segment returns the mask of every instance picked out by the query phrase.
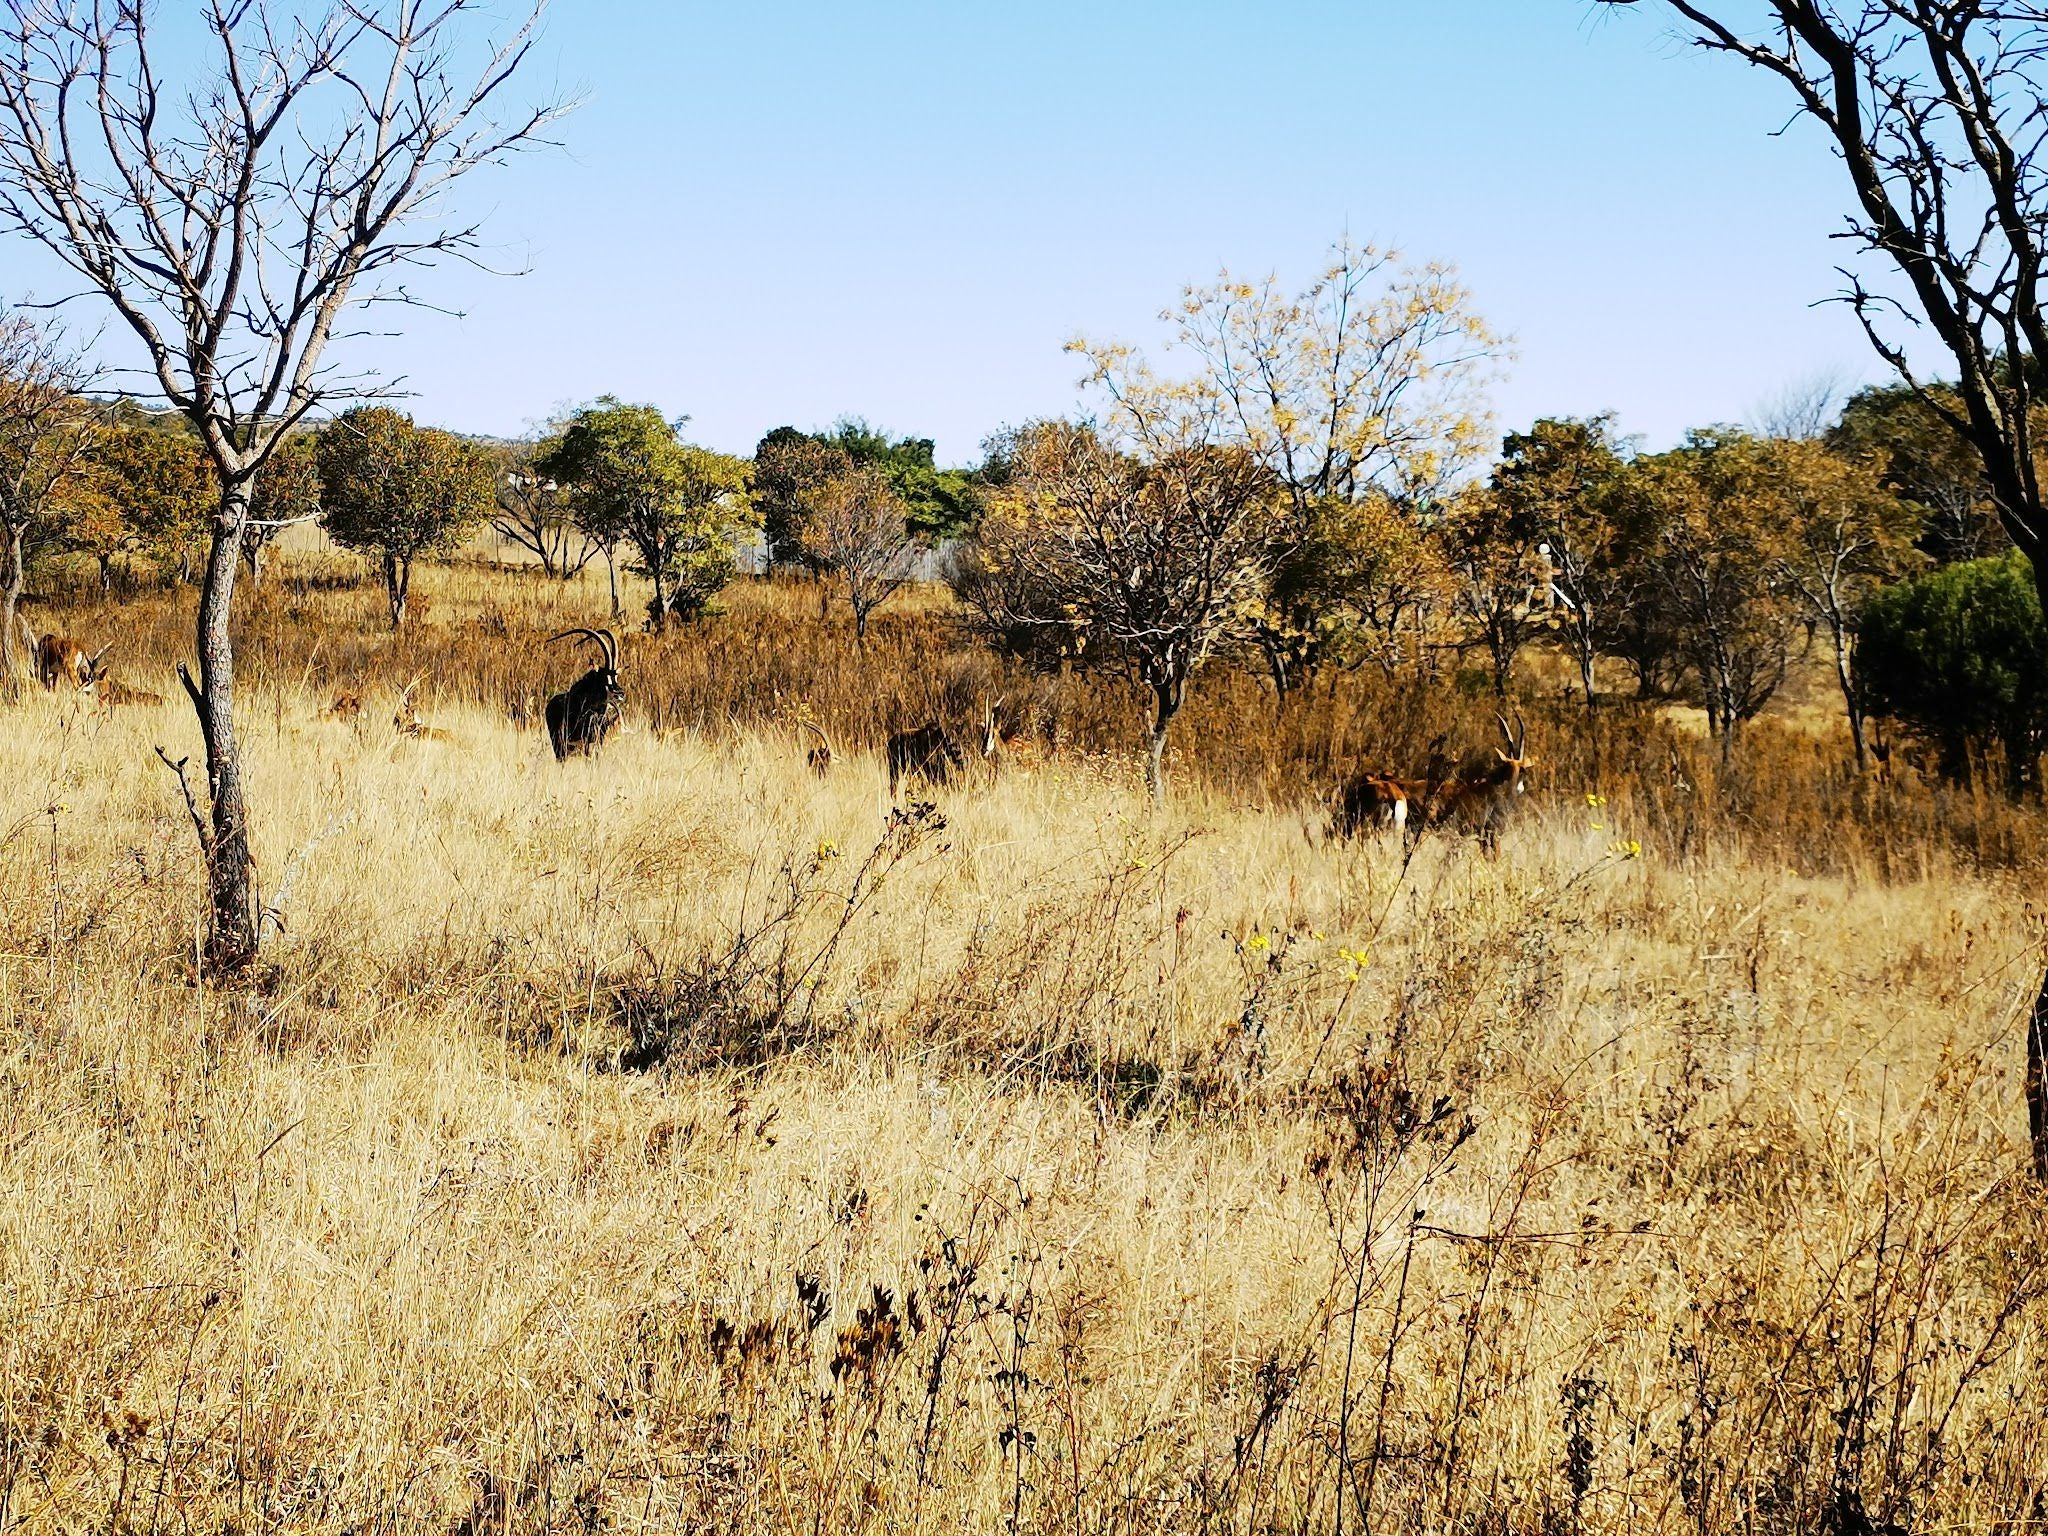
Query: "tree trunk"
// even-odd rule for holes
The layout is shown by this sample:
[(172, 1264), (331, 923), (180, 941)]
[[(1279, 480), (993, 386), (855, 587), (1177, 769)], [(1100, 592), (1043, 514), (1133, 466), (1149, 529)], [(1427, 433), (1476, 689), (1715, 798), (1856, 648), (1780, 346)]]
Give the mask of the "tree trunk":
[(409, 562), (403, 562), (395, 552), (387, 549), (383, 555), (383, 573), (386, 590), (390, 627), (395, 631), (402, 627), (405, 615), (407, 578), (409, 573)]
[(867, 625), (871, 607), (854, 604), (853, 609), (855, 622), (856, 642), (858, 647), (864, 648), (867, 631)]
[(669, 603), (662, 562), (656, 558), (646, 561), (654, 589), (650, 613), (653, 630), (657, 633), (666, 632), (669, 616)]
[(25, 690), (26, 679), (33, 674), (33, 655), (22, 655), (19, 671), (16, 664), (16, 632), (20, 598), (25, 584), (24, 555), (25, 528), (17, 527), (8, 531), (6, 564), (4, 584), (0, 584), (0, 695), (15, 697)]
[(233, 591), (248, 512), (247, 488), (236, 486), (224, 490), (215, 517), (197, 618), (198, 684), (181, 667), (181, 675), (197, 713), (206, 751), (210, 818), (204, 849), (209, 875), (209, 930), (204, 957), (206, 971), (215, 976), (231, 975), (246, 968), (256, 957), (259, 942), (254, 858), (249, 844), (247, 811), (239, 745), (235, 735), (233, 649), (230, 622)]
[(603, 551), (607, 567), (610, 592), (610, 612), (612, 620), (617, 621), (621, 615), (619, 588), (615, 558), (611, 546), (606, 546)]
[(100, 590), (103, 596), (110, 593), (113, 589), (112, 554), (108, 552), (103, 552), (96, 555), (99, 567), (100, 581)]
[(1164, 789), (1163, 757), (1170, 727), (1180, 702), (1177, 688), (1155, 688), (1155, 709), (1146, 764), (1146, 781), (1148, 792), (1155, 806), (1163, 803)]
[(1855, 765), (1859, 774), (1866, 772), (1869, 760), (1865, 732), (1865, 719), (1856, 696), (1846, 635), (1839, 630), (1834, 632), (1835, 659), (1838, 683), (1844, 698), (1854, 752)]
[(2048, 1183), (2048, 975), (2044, 975), (2043, 983), (2030, 1013), (2027, 1030), (2024, 1093), (2027, 1106), (2033, 1165), (2036, 1179)]

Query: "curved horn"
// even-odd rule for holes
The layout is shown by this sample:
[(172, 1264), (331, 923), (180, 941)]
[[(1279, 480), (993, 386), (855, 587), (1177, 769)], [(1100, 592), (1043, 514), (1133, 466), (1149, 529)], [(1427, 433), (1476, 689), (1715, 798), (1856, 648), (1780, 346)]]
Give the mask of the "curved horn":
[(588, 638), (598, 644), (609, 668), (616, 671), (616, 641), (610, 638), (610, 631), (602, 632), (585, 627), (577, 627), (562, 631), (550, 637), (547, 643), (555, 643), (563, 639), (579, 636)]
[(1515, 737), (1506, 715), (1496, 710), (1496, 720), (1499, 726), (1503, 738), (1512, 750), (1515, 745)]
[(1526, 740), (1526, 727), (1522, 713), (1518, 707), (1515, 718), (1516, 730), (1514, 741), (1514, 756), (1519, 759), (1523, 757)]
[(833, 750), (830, 738), (820, 727), (808, 720), (802, 720), (798, 722), (801, 729), (810, 731), (829, 751)]

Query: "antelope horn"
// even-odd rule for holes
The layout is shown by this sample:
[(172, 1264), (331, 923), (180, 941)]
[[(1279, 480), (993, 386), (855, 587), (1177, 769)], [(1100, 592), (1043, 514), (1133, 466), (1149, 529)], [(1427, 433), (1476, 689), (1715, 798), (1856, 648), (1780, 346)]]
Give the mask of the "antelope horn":
[(579, 636), (586, 637), (598, 644), (609, 668), (616, 671), (616, 643), (608, 631), (599, 631), (585, 627), (575, 627), (561, 632), (550, 637), (548, 643), (553, 644), (563, 639)]
[(1514, 733), (1505, 714), (1497, 711), (1496, 719), (1504, 739), (1512, 751), (1515, 747), (1515, 738)]
[(1521, 711), (1517, 709), (1515, 718), (1516, 722), (1516, 732), (1514, 744), (1514, 754), (1517, 759), (1523, 758), (1526, 742), (1526, 725)]
[(810, 731), (829, 750), (833, 749), (830, 739), (822, 729), (808, 720), (799, 721), (800, 728)]
[(88, 661), (88, 666), (95, 666), (111, 647), (114, 642), (111, 641), (92, 654)]

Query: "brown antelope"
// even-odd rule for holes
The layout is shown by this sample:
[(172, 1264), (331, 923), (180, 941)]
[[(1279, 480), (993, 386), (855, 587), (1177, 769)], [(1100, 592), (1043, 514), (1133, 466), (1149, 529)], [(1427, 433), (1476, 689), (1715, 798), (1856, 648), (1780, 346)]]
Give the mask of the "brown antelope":
[(352, 691), (344, 691), (337, 694), (332, 701), (321, 713), (320, 719), (338, 722), (353, 722), (361, 716), (362, 700), (359, 693)]
[(112, 676), (104, 676), (96, 690), (96, 698), (109, 709), (126, 706), (160, 707), (165, 702), (161, 696), (149, 691), (131, 688)]
[[(915, 775), (934, 785), (944, 785), (966, 765), (959, 743), (935, 720), (912, 731), (894, 733), (888, 739), (886, 751), (891, 798), (896, 798), (902, 779)], [(993, 709), (985, 709), (979, 756), (985, 761), (994, 758), (999, 747)]]
[[(1668, 749), (1667, 783), (1673, 795), (1686, 796), (1693, 792), (1694, 786), (1677, 747), (1674, 743)], [(1889, 753), (1888, 747), (1877, 758), (1880, 770), (1888, 769)]]
[(839, 756), (825, 732), (815, 724), (807, 720), (800, 722), (802, 728), (817, 737), (817, 744), (810, 748), (806, 755), (806, 762), (813, 773), (821, 779), (826, 777)]
[(413, 701), (413, 695), (418, 683), (416, 679), (406, 685), (401, 695), (398, 710), (393, 719), (394, 728), (399, 736), (410, 739), (445, 742), (452, 739), (448, 732), (428, 725), (420, 718)]
[(1012, 707), (1007, 700), (999, 700), (994, 709), (987, 712), (989, 730), (985, 732), (985, 740), (992, 740), (991, 763), (1003, 774), (1028, 775), (1042, 763), (1048, 749), (1045, 737), (1028, 707)]
[(102, 660), (112, 643), (89, 655), (76, 641), (52, 633), (42, 637), (36, 651), (36, 668), (38, 680), (46, 689), (55, 690), (61, 682), (68, 682), (76, 692), (91, 693), (107, 670)]
[(1405, 831), (1409, 818), (1411, 800), (1426, 800), (1425, 787), (1382, 774), (1361, 771), (1344, 782), (1339, 788), (1333, 815), (1334, 829), (1338, 836), (1348, 838), (1368, 829)]
[(1427, 825), (1434, 826), (1452, 824), (1479, 837), (1483, 848), (1492, 853), (1497, 846), (1498, 832), (1526, 790), (1526, 772), (1534, 760), (1526, 751), (1526, 729), (1518, 712), (1513, 729), (1503, 714), (1495, 714), (1506, 746), (1493, 748), (1497, 761), (1463, 773), (1444, 784), (1428, 804)]

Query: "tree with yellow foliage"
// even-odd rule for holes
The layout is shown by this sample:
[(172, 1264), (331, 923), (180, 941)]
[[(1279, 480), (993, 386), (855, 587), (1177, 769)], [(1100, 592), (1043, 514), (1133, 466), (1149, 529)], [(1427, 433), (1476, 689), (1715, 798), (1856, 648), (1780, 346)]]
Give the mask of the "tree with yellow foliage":
[(1168, 351), (1189, 366), (1179, 373), (1160, 372), (1134, 347), (1078, 339), (1069, 346), (1090, 364), (1087, 382), (1107, 398), (1107, 427), (1154, 455), (1203, 445), (1243, 449), (1268, 470), (1292, 504), (1299, 551), (1275, 563), (1276, 580), (1254, 614), (1260, 644), (1277, 691), (1285, 697), (1348, 636), (1352, 604), (1302, 561), (1384, 572), (1370, 549), (1347, 553), (1340, 546), (1354, 533), (1383, 548), (1376, 519), (1352, 517), (1347, 508), (1368, 500), (1384, 507), (1412, 506), (1436, 497), (1478, 459), (1490, 437), (1485, 395), (1505, 349), (1450, 266), (1405, 264), (1397, 253), (1343, 240), (1334, 245), (1328, 265), (1304, 290), (1289, 294), (1270, 276), (1254, 284), (1223, 271), (1212, 284), (1189, 287), (1163, 318), (1176, 329)]

